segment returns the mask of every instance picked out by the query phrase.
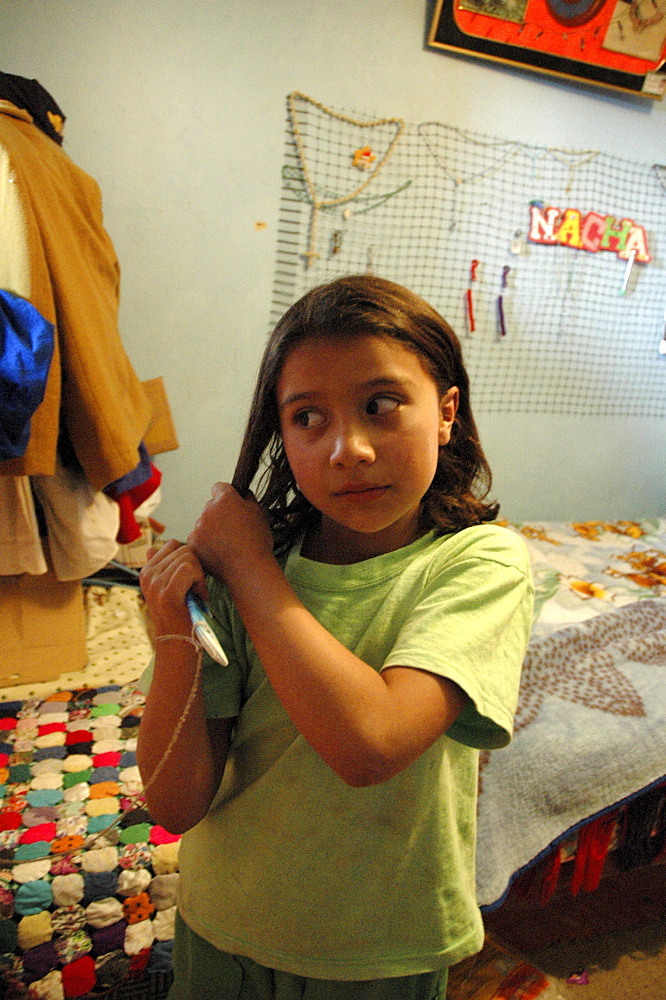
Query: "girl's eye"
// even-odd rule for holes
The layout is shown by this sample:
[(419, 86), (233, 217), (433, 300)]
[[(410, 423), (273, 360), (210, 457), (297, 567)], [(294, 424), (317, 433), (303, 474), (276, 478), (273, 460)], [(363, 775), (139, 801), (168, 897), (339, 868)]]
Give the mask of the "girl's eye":
[(387, 414), (393, 411), (400, 405), (398, 400), (392, 397), (384, 396), (378, 396), (373, 398), (368, 402), (367, 409), (368, 414), (380, 416)]
[(317, 426), (323, 422), (323, 415), (317, 411), (305, 409), (297, 412), (294, 417), (294, 422), (300, 426), (307, 429)]

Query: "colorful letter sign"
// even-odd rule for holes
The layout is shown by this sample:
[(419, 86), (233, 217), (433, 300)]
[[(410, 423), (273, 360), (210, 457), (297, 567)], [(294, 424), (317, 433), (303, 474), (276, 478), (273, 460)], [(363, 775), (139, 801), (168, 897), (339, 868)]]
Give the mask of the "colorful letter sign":
[(649, 263), (652, 259), (648, 249), (645, 229), (629, 219), (618, 219), (611, 215), (603, 215), (589, 211), (584, 217), (578, 209), (568, 208), (563, 211), (556, 207), (548, 207), (538, 204), (531, 204), (529, 238), (532, 242), (551, 245), (562, 245), (591, 252), (608, 251), (616, 253), (618, 257), (624, 260), (634, 259), (642, 263)]

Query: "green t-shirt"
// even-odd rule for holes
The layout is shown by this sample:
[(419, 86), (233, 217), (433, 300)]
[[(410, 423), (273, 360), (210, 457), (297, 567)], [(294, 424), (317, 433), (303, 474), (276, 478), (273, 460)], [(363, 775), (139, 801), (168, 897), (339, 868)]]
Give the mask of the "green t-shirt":
[(457, 722), (411, 765), (385, 783), (365, 788), (348, 787), (323, 761), (296, 730), (275, 695), (223, 585), (212, 581), (210, 599), (216, 630), (230, 662), (226, 669), (206, 660), (203, 689), (209, 716), (237, 717), (224, 778), (206, 818), (182, 837), (179, 910), (191, 929), (223, 951), (248, 956), (265, 966), (312, 978), (358, 980), (417, 974), (452, 964), (482, 948), (483, 926), (475, 898), (475, 833), (478, 749), (503, 747), (510, 741), (521, 667), (531, 625), (532, 589), (527, 552), (517, 535), (496, 525), (479, 525), (445, 537), (430, 533), (405, 548), (352, 565), (325, 565), (302, 558), (296, 548), (288, 556), (284, 572), (298, 596), (319, 621), (348, 648), (377, 671), (390, 664), (420, 668), (454, 680), (471, 698)]

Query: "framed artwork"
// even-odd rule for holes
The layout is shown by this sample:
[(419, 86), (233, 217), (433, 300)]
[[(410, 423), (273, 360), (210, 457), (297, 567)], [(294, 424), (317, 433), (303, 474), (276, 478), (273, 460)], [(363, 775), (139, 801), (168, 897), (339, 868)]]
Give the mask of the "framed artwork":
[(430, 26), (428, 44), (433, 47), (535, 71), (660, 100), (666, 91), (666, 0), (438, 0)]

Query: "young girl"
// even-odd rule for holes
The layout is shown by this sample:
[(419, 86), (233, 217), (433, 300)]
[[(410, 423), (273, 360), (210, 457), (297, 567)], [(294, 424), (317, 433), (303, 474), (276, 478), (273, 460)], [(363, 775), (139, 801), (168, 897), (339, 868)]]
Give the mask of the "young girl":
[[(137, 752), (147, 795), (153, 819), (182, 837), (173, 998), (229, 1000), (445, 1000), (447, 967), (481, 949), (484, 931), (475, 899), (474, 858), (478, 750), (508, 744), (531, 619), (532, 591), (526, 551), (517, 535), (490, 522), (498, 506), (486, 501), (491, 475), (477, 438), (459, 342), (445, 321), (425, 302), (399, 285), (371, 276), (352, 276), (312, 290), (286, 312), (267, 344), (233, 485), (217, 483), (185, 546), (172, 540), (151, 557), (140, 578), (155, 630), (156, 651)], [(205, 656), (201, 681), (184, 596), (191, 586), (208, 599), (229, 665), (223, 668)]]

